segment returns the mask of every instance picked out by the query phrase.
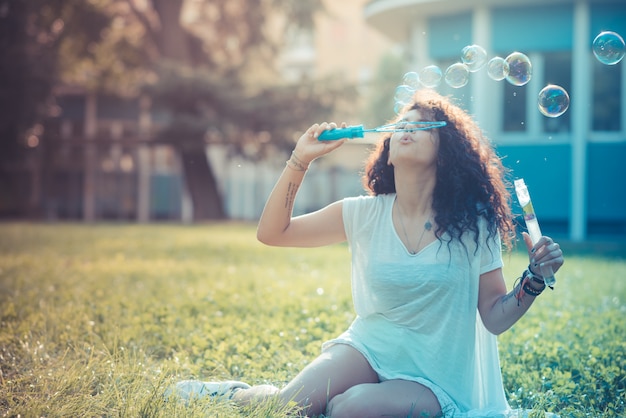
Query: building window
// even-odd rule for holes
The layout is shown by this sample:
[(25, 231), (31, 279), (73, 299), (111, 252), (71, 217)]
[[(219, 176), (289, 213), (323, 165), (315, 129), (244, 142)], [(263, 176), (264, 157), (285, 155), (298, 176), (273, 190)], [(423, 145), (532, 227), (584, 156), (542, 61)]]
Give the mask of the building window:
[(504, 97), (502, 125), (502, 130), (505, 132), (526, 132), (526, 123), (527, 117), (526, 113), (527, 90), (526, 86), (515, 86), (507, 82), (504, 82)]
[[(516, 86), (504, 81), (502, 128), (503, 132), (514, 133), (565, 133), (571, 131), (571, 122), (570, 111), (558, 117), (554, 118), (542, 116), (536, 117), (539, 113), (537, 100), (539, 91), (548, 84), (555, 84), (561, 86), (571, 95), (571, 52), (567, 51), (561, 52), (551, 52), (537, 53), (529, 55), (533, 66), (533, 72), (531, 82), (523, 86)], [(528, 114), (532, 111), (538, 114)]]
[(598, 61), (594, 59), (593, 74), (593, 96), (592, 131), (611, 132), (618, 132), (622, 130), (621, 120), (622, 110), (622, 105), (621, 101), (622, 93), (622, 86), (621, 65), (615, 65), (610, 66), (602, 64)]
[[(561, 86), (571, 97), (572, 65), (572, 54), (569, 52), (559, 52), (549, 53), (544, 55), (544, 63), (543, 82), (542, 86), (549, 84), (553, 84)], [(560, 116), (555, 118), (547, 117), (542, 117), (542, 130), (546, 133), (562, 133), (571, 131), (571, 112), (567, 111)]]

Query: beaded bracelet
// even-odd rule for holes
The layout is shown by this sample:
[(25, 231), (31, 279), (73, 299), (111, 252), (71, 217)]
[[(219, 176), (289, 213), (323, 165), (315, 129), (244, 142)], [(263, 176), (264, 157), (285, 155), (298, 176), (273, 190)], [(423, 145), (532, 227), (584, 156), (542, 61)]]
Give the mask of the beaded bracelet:
[(286, 165), (291, 168), (297, 171), (305, 171), (309, 168), (309, 164), (305, 164), (294, 154), (296, 153), (292, 151), (291, 157), (286, 161)]
[(528, 279), (522, 282), (522, 287), (523, 291), (527, 294), (535, 297), (541, 294), (545, 288), (545, 284), (544, 287), (540, 289), (536, 289), (529, 285), (530, 280)]
[[(531, 270), (527, 268), (524, 272), (522, 276), (522, 288), (525, 293), (536, 297), (544, 291), (546, 286), (544, 281), (533, 274)], [(542, 286), (538, 289), (529, 285), (531, 281), (542, 284), (540, 285)]]
[[(519, 290), (514, 290), (517, 301), (518, 306), (520, 306), (522, 299), (525, 294), (535, 297), (539, 296), (545, 289), (546, 286), (544, 281), (539, 277), (534, 275), (530, 269), (528, 269), (523, 272), (522, 276), (517, 279), (515, 287)], [(541, 287), (538, 289), (531, 286), (530, 283), (532, 281), (541, 284)], [(519, 282), (519, 287), (517, 287), (517, 283)]]

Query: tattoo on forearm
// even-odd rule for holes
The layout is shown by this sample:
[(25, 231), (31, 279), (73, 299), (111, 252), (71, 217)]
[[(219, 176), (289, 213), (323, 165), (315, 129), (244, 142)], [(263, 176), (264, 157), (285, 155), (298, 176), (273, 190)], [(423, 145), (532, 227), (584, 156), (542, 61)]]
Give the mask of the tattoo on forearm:
[(520, 290), (519, 285), (517, 285), (512, 289), (513, 290), (502, 297), (501, 302), (502, 311), (504, 312), (505, 310), (505, 305), (512, 299), (516, 299), (517, 301), (517, 306), (520, 306), (521, 303), (523, 298), (523, 292), (520, 293), (521, 289)]
[(502, 301), (503, 304), (505, 304), (511, 299), (515, 297), (514, 294), (514, 292), (511, 292), (503, 296)]
[(285, 198), (285, 207), (288, 211), (287, 217), (291, 217), (291, 213), (295, 200), (295, 199), (299, 185), (295, 183), (290, 182), (288, 186), (287, 192)]

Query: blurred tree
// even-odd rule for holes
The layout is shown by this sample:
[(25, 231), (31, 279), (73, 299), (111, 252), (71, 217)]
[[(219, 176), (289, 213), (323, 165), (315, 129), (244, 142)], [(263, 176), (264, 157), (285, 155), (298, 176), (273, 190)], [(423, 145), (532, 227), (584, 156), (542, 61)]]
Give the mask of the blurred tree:
[[(187, 2), (183, 0), (152, 0), (141, 3), (134, 0), (126, 0), (137, 20), (143, 27), (146, 40), (156, 64), (157, 81), (144, 90), (154, 99), (154, 104), (167, 110), (171, 118), (168, 127), (161, 132), (161, 139), (177, 145), (182, 158), (186, 182), (193, 204), (193, 211), (195, 220), (223, 218), (224, 214), (216, 182), (206, 155), (207, 131), (213, 132), (209, 139), (222, 138), (241, 150), (252, 149), (258, 150), (268, 139), (267, 132), (271, 132), (274, 144), (288, 138), (287, 131), (328, 113), (332, 107), (331, 96), (337, 96), (343, 88), (321, 90), (311, 83), (288, 87), (253, 85), (245, 81), (262, 66), (271, 71), (279, 46), (269, 30), (268, 18), (278, 14), (283, 19), (274, 21), (274, 25), (312, 27), (314, 14), (323, 9), (321, 0), (294, 1), (284, 0), (219, 0)], [(282, 33), (284, 28), (278, 27), (277, 33)]]
[[(349, 100), (352, 88), (329, 80), (307, 81), (290, 87), (279, 82), (274, 85), (254, 80), (256, 73), (271, 72), (287, 28), (291, 26), (312, 28), (314, 15), (322, 10), (322, 0), (110, 0), (0, 0), (0, 51), (4, 54), (0, 71), (0, 104), (8, 112), (0, 117), (0, 158), (11, 160), (29, 150), (24, 138), (38, 121), (57, 111), (53, 100), (52, 87), (61, 83), (83, 86), (89, 91), (126, 95), (149, 94), (153, 99), (153, 105), (168, 114), (168, 122), (158, 139), (175, 145), (180, 152), (196, 220), (222, 218), (224, 213), (214, 177), (206, 155), (206, 144), (212, 141), (226, 141), (251, 158), (265, 146), (285, 146), (291, 139), (289, 132), (327, 116), (340, 98)], [(270, 79), (277, 80), (280, 76), (275, 73)]]
[[(100, 30), (106, 26), (108, 18), (94, 3), (81, 0), (0, 0), (0, 91), (0, 178), (0, 209), (16, 216), (20, 211), (35, 212), (35, 207), (19, 207), (22, 184), (27, 181), (18, 182), (10, 173), (9, 167), (15, 167), (27, 157), (32, 148), (45, 145), (40, 143), (43, 128), (38, 123), (55, 111), (51, 93), (59, 78), (58, 58), (65, 41), (71, 39), (77, 51), (85, 52), (91, 43), (99, 39)], [(26, 202), (25, 205), (36, 206), (36, 202)]]
[[(0, 52), (3, 58), (0, 64), (0, 102), (3, 112), (0, 122), (0, 131), (3, 139), (0, 143), (0, 158), (13, 158), (23, 150), (24, 134), (37, 122), (48, 116), (53, 109), (50, 102), (52, 88), (59, 80), (58, 58), (64, 45), (71, 43), (75, 54), (64, 54), (65, 58), (86, 54), (91, 44), (100, 38), (100, 31), (107, 25), (109, 18), (93, 4), (80, 0), (32, 0), (28, 1), (0, 0)], [(68, 59), (65, 65), (72, 66), (76, 60)]]

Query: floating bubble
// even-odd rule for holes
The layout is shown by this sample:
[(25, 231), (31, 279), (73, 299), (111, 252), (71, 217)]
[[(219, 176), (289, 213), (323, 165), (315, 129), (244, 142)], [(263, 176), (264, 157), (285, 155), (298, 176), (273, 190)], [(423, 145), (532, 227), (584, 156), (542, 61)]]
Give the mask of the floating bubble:
[(567, 111), (570, 101), (569, 96), (566, 90), (560, 86), (549, 84), (541, 90), (538, 96), (538, 107), (540, 112), (545, 116), (555, 118), (560, 116)]
[(446, 69), (445, 76), (445, 80), (447, 84), (451, 87), (456, 88), (460, 88), (468, 84), (469, 78), (469, 69), (466, 64), (460, 63), (456, 63), (451, 65)]
[(401, 113), (402, 109), (409, 104), (413, 100), (413, 96), (416, 90), (406, 85), (401, 85), (396, 88), (394, 99), (394, 112), (397, 114)]
[(418, 89), (420, 87), (419, 84), (419, 77), (417, 73), (418, 72), (407, 72), (403, 77), (403, 84), (408, 86), (414, 89)]
[(475, 72), (482, 68), (486, 64), (487, 60), (487, 54), (484, 48), (478, 45), (470, 45), (463, 48), (461, 57), (462, 61), (468, 68), (469, 72)]
[(487, 68), (488, 74), (490, 78), (496, 81), (500, 81), (507, 77), (509, 73), (509, 65), (505, 59), (501, 57), (497, 56), (488, 61)]
[(595, 56), (602, 64), (609, 65), (614, 65), (621, 61), (626, 53), (626, 46), (622, 37), (617, 33), (609, 31), (605, 31), (597, 35), (593, 42), (592, 48)]
[(396, 88), (394, 96), (394, 101), (404, 103), (409, 103), (412, 99), (415, 92), (415, 89), (407, 85), (401, 85)]
[(422, 69), (419, 73), (419, 78), (420, 82), (424, 87), (429, 88), (433, 88), (437, 87), (440, 83), (442, 76), (442, 72), (440, 68), (434, 65), (430, 65)]
[(509, 73), (505, 78), (510, 83), (517, 86), (522, 86), (526, 84), (530, 81), (532, 74), (532, 66), (529, 58), (524, 54), (520, 52), (512, 52), (505, 60), (509, 67)]
[(394, 107), (394, 113), (396, 114), (400, 114), (403, 109), (406, 105), (405, 103), (399, 102), (395, 102)]

